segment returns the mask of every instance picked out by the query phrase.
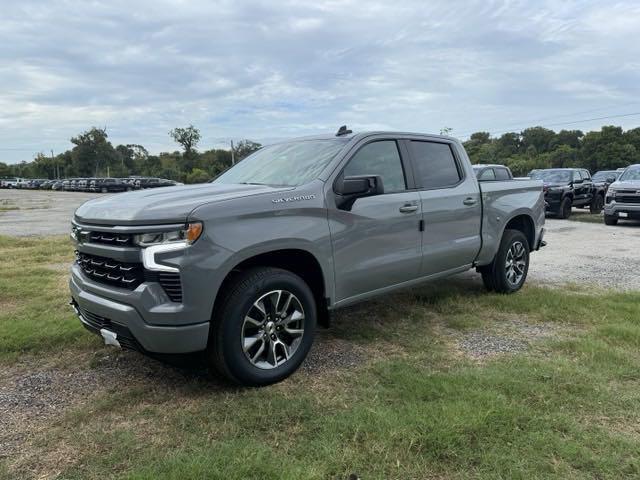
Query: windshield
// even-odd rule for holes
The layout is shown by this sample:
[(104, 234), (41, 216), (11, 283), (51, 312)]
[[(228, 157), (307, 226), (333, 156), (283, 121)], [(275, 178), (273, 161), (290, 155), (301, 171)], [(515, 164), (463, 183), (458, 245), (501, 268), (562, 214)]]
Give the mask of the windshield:
[(613, 178), (617, 178), (619, 174), (619, 172), (613, 171), (602, 171), (595, 173), (592, 178), (593, 182), (606, 182), (608, 178), (613, 177)]
[(263, 147), (215, 179), (212, 183), (235, 184), (261, 184), (277, 186), (299, 186), (314, 180), (322, 171), (336, 154), (342, 149), (349, 139), (345, 138), (338, 138), (326, 140), (308, 140), (279, 144)]
[(571, 181), (571, 172), (567, 170), (540, 170), (531, 172), (530, 176), (532, 179), (541, 180), (548, 183), (558, 183), (567, 182)]
[(622, 174), (619, 179), (621, 181), (640, 181), (640, 167), (628, 167)]

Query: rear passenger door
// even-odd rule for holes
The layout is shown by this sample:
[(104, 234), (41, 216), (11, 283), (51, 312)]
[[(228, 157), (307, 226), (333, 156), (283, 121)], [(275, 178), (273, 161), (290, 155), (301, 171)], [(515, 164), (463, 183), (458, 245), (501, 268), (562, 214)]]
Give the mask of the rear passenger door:
[(467, 266), (475, 260), (481, 245), (480, 229), (482, 216), (481, 201), (478, 184), (472, 172), (466, 171), (454, 144), (442, 141), (407, 140), (406, 145), (411, 155), (415, 181), (419, 191), (421, 201), (423, 223), (421, 276), (428, 276)]
[(398, 142), (394, 139), (373, 140), (361, 146), (348, 160), (338, 176), (381, 175), (384, 188), (383, 194), (357, 199), (349, 209), (330, 208), (328, 212), (334, 259), (336, 298), (340, 301), (410, 280), (419, 276), (421, 261), (421, 235), (420, 228), (421, 210), (419, 193), (411, 187), (406, 167), (407, 159), (401, 156)]

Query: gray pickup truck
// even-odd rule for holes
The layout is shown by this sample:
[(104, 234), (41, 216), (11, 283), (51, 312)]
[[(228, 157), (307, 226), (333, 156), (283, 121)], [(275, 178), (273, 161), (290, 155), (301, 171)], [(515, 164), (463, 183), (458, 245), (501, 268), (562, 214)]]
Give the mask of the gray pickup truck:
[(209, 183), (119, 194), (91, 200), (76, 210), (71, 233), (77, 251), (70, 278), (71, 302), (83, 325), (102, 336), (105, 343), (155, 354), (205, 351), (211, 368), (236, 383), (259, 386), (283, 380), (299, 367), (312, 345), (316, 323), (328, 325), (330, 311), (371, 297), (476, 268), (489, 290), (506, 293), (518, 291), (526, 279), (530, 252), (543, 246), (544, 202), (541, 182), (527, 179), (479, 183), (460, 141), (437, 135), (379, 132), (354, 134), (342, 127), (337, 135), (298, 139), (263, 147)]
[(606, 225), (616, 225), (619, 219), (627, 219), (640, 220), (640, 164), (637, 164), (628, 166), (620, 175), (617, 180), (610, 178), (613, 182), (608, 187), (604, 209), (604, 220)]

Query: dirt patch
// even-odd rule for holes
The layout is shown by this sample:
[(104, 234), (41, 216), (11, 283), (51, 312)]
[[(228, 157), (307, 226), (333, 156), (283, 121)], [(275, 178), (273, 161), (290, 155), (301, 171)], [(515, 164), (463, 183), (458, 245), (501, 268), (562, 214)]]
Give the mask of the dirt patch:
[[(12, 455), (36, 431), (43, 425), (55, 420), (68, 411), (89, 403), (109, 391), (125, 390), (135, 386), (151, 386), (156, 389), (185, 390), (185, 396), (194, 386), (205, 390), (230, 388), (228, 385), (210, 375), (202, 356), (181, 356), (161, 361), (146, 357), (136, 352), (111, 349), (102, 349), (95, 353), (75, 353), (64, 359), (57, 359), (53, 365), (43, 365), (40, 359), (24, 360), (20, 363), (0, 369), (0, 458)], [(369, 358), (366, 349), (351, 342), (332, 337), (325, 331), (319, 331), (315, 344), (300, 370), (301, 374), (311, 377), (321, 377), (325, 374), (338, 372), (358, 366)]]
[(468, 332), (456, 332), (451, 334), (456, 337), (457, 347), (466, 355), (476, 359), (481, 359), (500, 354), (515, 354), (529, 350), (533, 342), (560, 334), (553, 325), (528, 323), (520, 319), (501, 321), (494, 327)]

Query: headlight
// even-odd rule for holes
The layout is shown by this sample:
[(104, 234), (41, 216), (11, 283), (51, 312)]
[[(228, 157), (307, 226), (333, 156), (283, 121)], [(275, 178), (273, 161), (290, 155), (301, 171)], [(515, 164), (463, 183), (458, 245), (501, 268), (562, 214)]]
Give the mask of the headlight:
[(607, 191), (607, 195), (613, 197), (617, 196), (616, 195), (616, 190), (614, 189), (609, 188)]
[(183, 242), (189, 245), (193, 244), (200, 236), (203, 230), (202, 223), (198, 222), (188, 224), (182, 229), (164, 232), (159, 232), (140, 234), (134, 236), (134, 243), (139, 246), (144, 247), (174, 243)]

